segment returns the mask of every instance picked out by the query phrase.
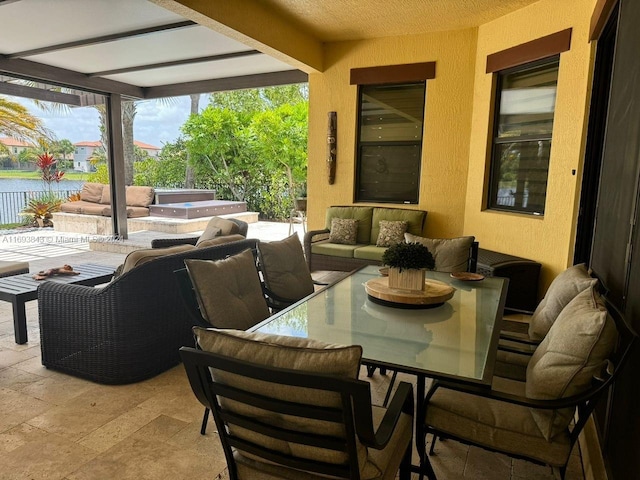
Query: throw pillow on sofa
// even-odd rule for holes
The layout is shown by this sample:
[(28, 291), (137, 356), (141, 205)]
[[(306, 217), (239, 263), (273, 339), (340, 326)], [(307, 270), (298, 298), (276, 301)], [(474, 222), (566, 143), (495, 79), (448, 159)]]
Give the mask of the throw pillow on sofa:
[(389, 247), (395, 245), (404, 241), (404, 235), (409, 224), (405, 221), (390, 221), (382, 220), (378, 223), (380, 229), (376, 244), (377, 247)]
[(475, 239), (475, 236), (468, 236), (442, 239), (421, 237), (416, 235), (405, 233), (405, 240), (409, 243), (420, 243), (427, 247), (433, 256), (435, 261), (435, 270), (443, 272), (459, 272), (468, 270), (468, 264), (470, 256), (470, 250)]
[(329, 242), (334, 243), (351, 245), (355, 245), (357, 237), (358, 220), (352, 219), (333, 218), (331, 222), (331, 227), (329, 237)]

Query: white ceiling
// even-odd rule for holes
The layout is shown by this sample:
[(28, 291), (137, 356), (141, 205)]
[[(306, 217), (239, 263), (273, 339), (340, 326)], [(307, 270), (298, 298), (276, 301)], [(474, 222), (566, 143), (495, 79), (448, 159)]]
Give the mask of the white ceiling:
[[(306, 75), (291, 65), (254, 49), (268, 50), (253, 42), (251, 47), (146, 0), (0, 0), (0, 74), (99, 92), (119, 93), (131, 97), (145, 98), (307, 81)], [(320, 42), (326, 42), (411, 34), (475, 27), (539, 0), (243, 0), (219, 0), (239, 4), (221, 4), (241, 14), (245, 4), (248, 13), (262, 11), (268, 16), (272, 13), (282, 20), (281, 27), (307, 32)], [(180, 27), (130, 35), (137, 30), (150, 29), (180, 23)], [(130, 33), (126, 38), (100, 38)], [(204, 4), (213, 9), (217, 4)]]
[[(65, 43), (89, 41), (98, 37), (183, 22), (188, 20), (145, 0), (21, 0), (4, 2), (0, 0), (0, 17), (2, 21), (0, 31), (0, 58), (15, 58), (84, 74), (90, 77), (107, 79), (139, 87), (152, 87), (261, 74), (283, 72), (294, 73), (295, 68), (203, 26), (196, 24), (124, 38), (64, 48)], [(41, 53), (29, 51), (56, 46), (60, 48)], [(148, 67), (137, 71), (113, 72), (118, 69)], [(207, 59), (207, 57), (231, 54), (229, 58)], [(174, 66), (158, 65), (166, 62), (179, 62)]]

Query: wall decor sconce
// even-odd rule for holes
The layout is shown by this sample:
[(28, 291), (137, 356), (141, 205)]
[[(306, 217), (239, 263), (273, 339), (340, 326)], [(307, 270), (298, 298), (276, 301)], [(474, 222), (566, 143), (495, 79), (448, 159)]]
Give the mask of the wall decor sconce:
[(333, 184), (335, 180), (336, 161), (337, 143), (337, 112), (328, 112), (327, 150), (327, 165), (328, 183)]

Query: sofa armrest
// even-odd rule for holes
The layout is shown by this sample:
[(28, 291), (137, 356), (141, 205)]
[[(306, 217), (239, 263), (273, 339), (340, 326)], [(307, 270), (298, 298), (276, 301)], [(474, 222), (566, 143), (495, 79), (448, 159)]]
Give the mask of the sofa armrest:
[(308, 265), (310, 264), (311, 252), (311, 245), (316, 242), (328, 239), (330, 231), (329, 229), (324, 229), (320, 230), (309, 231), (304, 235), (304, 239), (303, 243), (305, 256)]
[(198, 242), (199, 236), (194, 237), (177, 238), (155, 239), (151, 240), (151, 248), (162, 248), (174, 246), (179, 245), (183, 245), (187, 244), (194, 245)]

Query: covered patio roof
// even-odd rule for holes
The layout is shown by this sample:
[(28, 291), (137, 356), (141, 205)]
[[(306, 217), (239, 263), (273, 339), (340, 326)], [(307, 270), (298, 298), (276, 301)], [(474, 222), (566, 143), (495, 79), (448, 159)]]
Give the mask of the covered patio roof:
[[(230, 2), (225, 0), (0, 0), (0, 15), (3, 20), (0, 32), (0, 93), (80, 106), (105, 102), (107, 107), (114, 233), (126, 238), (126, 214), (124, 202), (124, 159), (122, 143), (121, 101), (154, 98), (305, 82), (310, 73), (322, 72), (326, 67), (322, 46), (328, 42), (413, 34), (475, 27), (538, 0), (451, 0), (444, 3), (419, 0), (336, 0), (314, 1), (280, 0), (247, 0)], [(20, 80), (30, 80), (29, 86)]]

